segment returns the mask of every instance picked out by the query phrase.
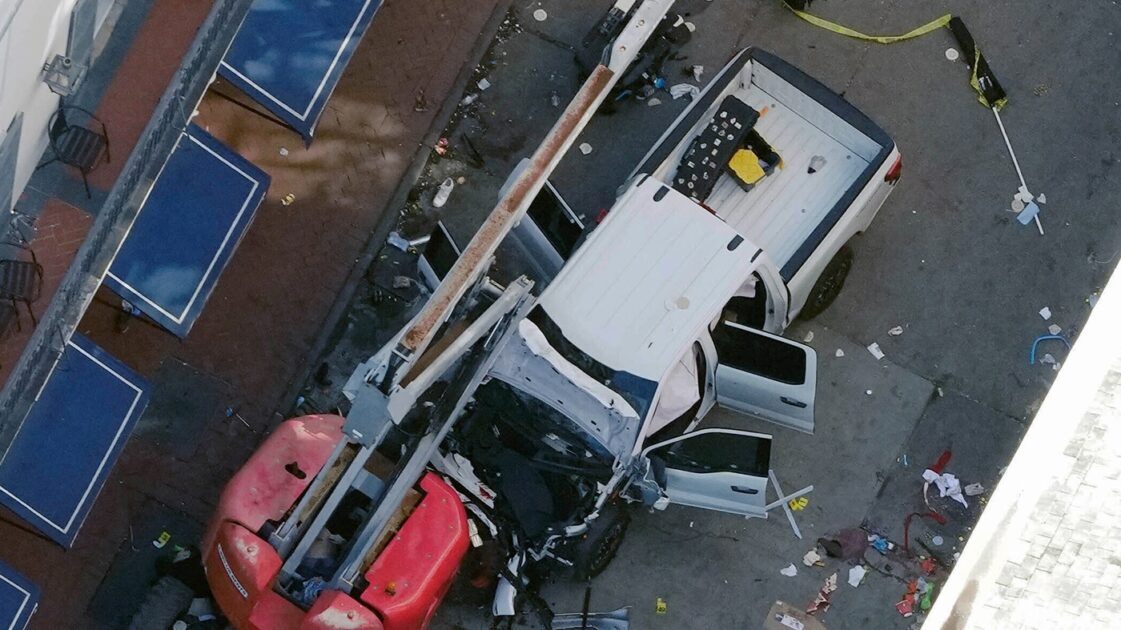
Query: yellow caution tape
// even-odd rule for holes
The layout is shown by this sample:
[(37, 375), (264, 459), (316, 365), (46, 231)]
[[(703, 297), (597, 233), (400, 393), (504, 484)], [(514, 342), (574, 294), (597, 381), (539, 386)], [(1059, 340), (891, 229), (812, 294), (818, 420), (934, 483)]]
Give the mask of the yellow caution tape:
[(918, 37), (944, 27), (948, 24), (952, 16), (947, 14), (904, 34), (896, 36), (875, 36), (864, 34), (844, 26), (795, 9), (784, 2), (785, 6), (802, 19), (816, 26), (841, 35), (882, 44), (889, 44)]
[(997, 111), (1001, 111), (1008, 101), (1007, 97), (1000, 99), (993, 103), (990, 103), (985, 96), (979, 81), (977, 71), (981, 55), (979, 47), (975, 47), (975, 59), (972, 65), (972, 70), (970, 80), (970, 84), (977, 93), (979, 102), (983, 105)]

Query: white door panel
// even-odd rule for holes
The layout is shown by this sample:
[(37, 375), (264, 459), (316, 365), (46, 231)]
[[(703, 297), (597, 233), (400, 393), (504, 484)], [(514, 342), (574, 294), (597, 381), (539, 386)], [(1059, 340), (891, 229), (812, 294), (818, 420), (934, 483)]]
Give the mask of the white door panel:
[(770, 435), (727, 429), (704, 429), (651, 446), (643, 451), (650, 460), (655, 482), (661, 487), (670, 503), (757, 517), (766, 515), (766, 498), (771, 440)]
[(718, 363), (715, 373), (717, 405), (811, 434), (814, 430), (814, 406), (816, 390), (816, 354), (812, 348), (778, 336), (725, 321), (719, 323), (712, 332), (713, 342), (716, 348)]

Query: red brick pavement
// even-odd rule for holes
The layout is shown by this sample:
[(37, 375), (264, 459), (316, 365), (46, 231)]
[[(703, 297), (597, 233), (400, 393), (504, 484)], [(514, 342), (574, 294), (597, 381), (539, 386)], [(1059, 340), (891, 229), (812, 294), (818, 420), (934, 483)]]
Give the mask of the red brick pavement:
[[(199, 450), (190, 461), (179, 461), (139, 435), (128, 445), (71, 551), (64, 551), (12, 525), (0, 522), (0, 556), (41, 586), (44, 595), (33, 628), (97, 627), (84, 611), (119, 546), (129, 538), (129, 522), (146, 498), (154, 498), (203, 522), (209, 517), (219, 490), (273, 424), (281, 396), (309, 359), (310, 349), (368, 237), (381, 218), (392, 195), (493, 10), (503, 0), (433, 0), (424, 3), (386, 0), (328, 105), (309, 150), (294, 134), (217, 98), (206, 98), (200, 108), (200, 124), (272, 175), (272, 188), (191, 334), (184, 340), (138, 321), (124, 334), (114, 331), (116, 297), (103, 288), (78, 328), (107, 350), (149, 377), (171, 355), (228, 382), (235, 393), (229, 404), (238, 408), (253, 430), (220, 416), (197, 428), (203, 435)], [(146, 25), (98, 111), (115, 124), (114, 148), (124, 155), (123, 139), (143, 128), (155, 100), (141, 107), (128, 101), (151, 80), (162, 90), (171, 72), (139, 72), (137, 63), (163, 55), (167, 41), (188, 41), (196, 26), (180, 23), (164, 5), (201, 4), (158, 1), (149, 19), (152, 26)], [(422, 88), (430, 104), (428, 111), (414, 112), (414, 98)], [(290, 192), (296, 201), (285, 207), (279, 200)]]

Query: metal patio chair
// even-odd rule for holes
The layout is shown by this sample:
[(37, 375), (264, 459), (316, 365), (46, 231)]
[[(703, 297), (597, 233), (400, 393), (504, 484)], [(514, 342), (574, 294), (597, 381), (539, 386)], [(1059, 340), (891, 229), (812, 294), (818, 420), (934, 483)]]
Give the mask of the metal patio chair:
[(103, 162), (111, 161), (109, 138), (104, 123), (88, 110), (76, 106), (62, 105), (51, 117), (48, 127), (49, 144), (54, 157), (36, 167), (36, 171), (56, 161), (72, 166), (80, 171), (88, 198), (92, 198), (87, 176)]
[[(37, 326), (37, 319), (32, 308), (32, 304), (39, 299), (42, 290), (43, 276), (43, 268), (38, 262), (33, 250), (29, 248), (23, 248), (31, 254), (31, 261), (12, 259), (0, 259), (0, 300), (6, 300), (10, 302), (11, 308), (15, 313), (17, 328), (22, 331), (17, 305), (18, 301), (24, 303), (31, 318), (33, 326)], [(1, 320), (4, 313), (0, 313)]]

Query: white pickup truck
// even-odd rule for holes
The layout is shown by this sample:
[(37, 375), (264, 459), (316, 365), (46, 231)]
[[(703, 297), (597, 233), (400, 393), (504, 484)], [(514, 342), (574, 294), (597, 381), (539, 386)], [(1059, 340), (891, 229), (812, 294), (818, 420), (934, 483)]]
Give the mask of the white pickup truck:
[[(901, 160), (892, 140), (870, 120), (825, 87), (768, 53), (749, 48), (735, 57), (649, 152), (608, 214), (564, 263), (558, 274), (491, 345), (489, 370), (435, 460), (436, 467), (515, 529), (523, 556), (552, 557), (594, 576), (611, 559), (627, 524), (625, 501), (639, 501), (658, 507), (673, 503), (759, 517), (780, 502), (767, 501), (771, 435), (726, 429), (698, 429), (699, 422), (716, 404), (804, 432), (813, 432), (817, 365), (813, 349), (778, 335), (799, 311), (823, 308), (836, 295), (850, 262), (844, 243), (868, 226), (898, 178)], [(522, 221), (522, 245), (527, 252), (550, 240), (539, 222)]]

